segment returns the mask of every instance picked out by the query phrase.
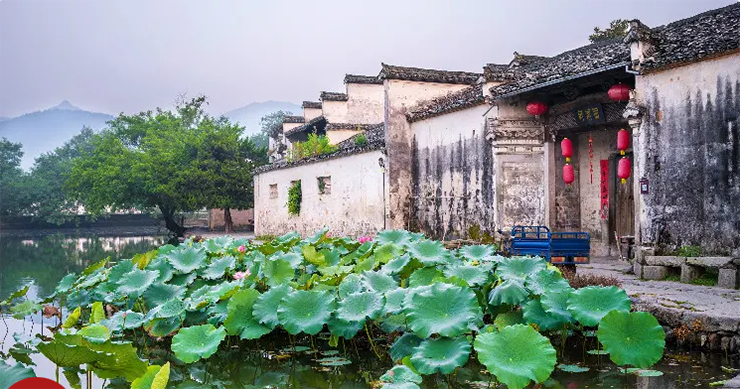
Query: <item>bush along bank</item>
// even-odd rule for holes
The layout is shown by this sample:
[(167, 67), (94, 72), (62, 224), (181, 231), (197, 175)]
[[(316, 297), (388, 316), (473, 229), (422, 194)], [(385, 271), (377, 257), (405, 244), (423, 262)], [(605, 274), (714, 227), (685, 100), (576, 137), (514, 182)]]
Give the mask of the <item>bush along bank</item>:
[[(589, 286), (574, 290), (556, 269), (539, 258), (505, 258), (494, 254), (494, 246), (478, 245), (448, 251), (441, 243), (407, 231), (392, 230), (380, 232), (373, 240), (332, 237), (324, 230), (305, 240), (293, 232), (259, 245), (225, 236), (200, 242), (189, 240), (177, 247), (169, 245), (115, 264), (102, 261), (77, 274), (66, 275), (49, 298), (35, 302), (22, 289), (1, 304), (18, 318), (40, 311), (66, 317), (53, 336), (29, 345), (29, 352), (39, 352), (71, 374), (80, 371), (107, 379), (122, 379), (140, 384), (167, 383), (171, 365), (148, 365), (149, 348), (162, 343), (173, 353), (172, 365), (193, 364), (226, 349), (238, 339), (258, 339), (279, 333), (311, 338), (321, 333), (331, 347), (354, 338), (367, 338), (366, 346), (379, 359), (389, 358), (397, 364), (380, 378), (385, 388), (418, 388), (424, 375), (449, 374), (475, 357), (498, 381), (516, 389), (548, 379), (558, 363), (558, 353), (550, 339), (563, 344), (569, 340), (595, 338), (596, 352), (606, 354), (617, 365), (642, 371), (662, 359), (666, 334), (651, 313), (631, 312), (630, 298), (618, 287)], [(385, 332), (384, 343), (373, 333)], [(580, 368), (560, 364), (562, 370)]]

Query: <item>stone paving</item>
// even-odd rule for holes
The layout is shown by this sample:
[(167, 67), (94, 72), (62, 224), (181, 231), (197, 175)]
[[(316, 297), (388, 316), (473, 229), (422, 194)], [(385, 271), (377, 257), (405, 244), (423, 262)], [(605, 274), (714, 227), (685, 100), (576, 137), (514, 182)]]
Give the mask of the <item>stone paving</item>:
[(637, 310), (651, 312), (663, 325), (674, 329), (683, 327), (695, 335), (695, 341), (710, 350), (727, 350), (731, 352), (740, 352), (740, 291), (710, 286), (702, 286), (670, 281), (654, 281), (640, 280), (630, 273), (631, 266), (629, 262), (602, 258), (596, 258), (591, 264), (578, 266), (578, 272), (612, 276), (619, 279), (633, 302), (633, 307)]

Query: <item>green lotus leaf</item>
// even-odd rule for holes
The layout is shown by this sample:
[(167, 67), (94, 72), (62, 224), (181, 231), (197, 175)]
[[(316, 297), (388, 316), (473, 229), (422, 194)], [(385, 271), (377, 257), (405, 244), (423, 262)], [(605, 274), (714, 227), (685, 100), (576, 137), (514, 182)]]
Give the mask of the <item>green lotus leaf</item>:
[(310, 335), (314, 335), (319, 332), (330, 317), (335, 308), (335, 303), (334, 296), (330, 293), (326, 291), (301, 291), (293, 291), (283, 298), (278, 308), (277, 315), (280, 323), (289, 333), (294, 335), (303, 332)]
[(92, 343), (103, 343), (110, 339), (110, 332), (108, 328), (101, 324), (92, 324), (81, 329), (78, 333), (80, 335), (86, 340)]
[(103, 307), (103, 303), (98, 301), (93, 303), (91, 309), (90, 323), (97, 323), (104, 319), (105, 317), (105, 312)]
[(143, 325), (145, 317), (143, 314), (131, 311), (119, 311), (107, 319), (100, 322), (104, 325), (112, 332), (117, 332), (119, 331), (137, 328)]
[(59, 295), (68, 292), (74, 285), (77, 279), (77, 275), (74, 273), (70, 273), (63, 277), (57, 285), (55, 289), (55, 294)]
[(385, 303), (384, 308), (385, 312), (391, 314), (395, 314), (399, 313), (403, 311), (403, 302), (405, 298), (406, 294), (406, 289), (400, 288), (395, 289), (385, 293)]
[(4, 360), (0, 360), (0, 388), (7, 389), (16, 383), (27, 378), (32, 378), (37, 376), (32, 368), (26, 368), (19, 363), (15, 365), (6, 364)]
[(556, 292), (564, 290), (571, 289), (570, 285), (568, 283), (559, 272), (553, 269), (546, 268), (530, 275), (526, 277), (525, 286), (536, 295), (542, 295)]
[(131, 384), (131, 389), (153, 389), (152, 384), (156, 375), (161, 371), (162, 367), (158, 365), (149, 365), (147, 369), (146, 373), (134, 380)]
[(275, 287), (287, 283), (293, 279), (295, 275), (295, 271), (288, 261), (280, 259), (272, 260), (268, 259), (264, 262), (262, 269), (267, 285), (271, 287)]
[(363, 320), (350, 322), (338, 319), (337, 317), (333, 316), (327, 324), (331, 334), (348, 339), (352, 339), (364, 326), (365, 321)]
[(471, 350), (470, 344), (465, 337), (453, 338), (440, 337), (440, 338), (424, 340), (421, 344), (413, 349), (413, 353), (411, 359), (413, 365), (421, 374), (432, 374), (439, 372), (446, 374), (452, 373), (456, 368), (465, 364), (469, 357)]
[(631, 308), (631, 302), (625, 291), (614, 286), (607, 287), (597, 286), (589, 286), (577, 290), (571, 293), (567, 303), (567, 309), (579, 323), (585, 326), (592, 327), (598, 325), (602, 318), (613, 310), (629, 312)]
[(42, 306), (30, 300), (26, 299), (26, 300), (19, 304), (15, 305), (10, 308), (10, 312), (13, 314), (13, 318), (20, 320), (29, 315), (42, 309)]
[(81, 289), (85, 289), (94, 286), (107, 279), (107, 273), (104, 271), (98, 271), (98, 272), (85, 276), (78, 280), (77, 288)]
[(171, 244), (166, 244), (164, 245), (159, 247), (158, 250), (157, 250), (159, 254), (161, 254), (165, 255), (177, 249), (178, 247)]
[(360, 276), (356, 274), (349, 274), (343, 279), (338, 288), (339, 296), (343, 298), (351, 294), (356, 293), (363, 291), (362, 280)]
[(406, 318), (405, 314), (402, 313), (398, 314), (392, 314), (385, 317), (380, 321), (380, 327), (384, 332), (388, 333), (392, 333), (397, 331), (401, 331), (405, 330), (406, 324)]
[(235, 264), (235, 258), (231, 256), (226, 256), (219, 258), (215, 258), (200, 274), (201, 278), (212, 280), (219, 279), (223, 277), (227, 270), (233, 268)]
[(321, 274), (325, 276), (331, 277), (338, 276), (350, 273), (354, 270), (354, 266), (326, 266), (318, 269)]
[(184, 274), (174, 275), (169, 283), (169, 284), (179, 286), (187, 286), (191, 284), (197, 278), (197, 274), (195, 273), (190, 273), (188, 274)]
[(169, 263), (164, 256), (160, 256), (155, 258), (147, 265), (146, 270), (154, 270), (159, 271), (160, 274), (156, 281), (162, 283), (170, 281), (174, 275), (174, 268)]
[(476, 296), (472, 290), (447, 284), (437, 283), (428, 287), (424, 290), (416, 293), (410, 294), (404, 304), (404, 308), (410, 329), (421, 336), (426, 338), (436, 333), (442, 336), (455, 337), (466, 331), (469, 323), (479, 319), (482, 315)]
[(665, 374), (663, 372), (655, 370), (651, 370), (635, 368), (629, 368), (625, 370), (629, 374), (636, 374), (637, 376), (644, 377), (657, 377), (662, 376)]
[(368, 291), (372, 291), (383, 294), (389, 291), (394, 290), (398, 288), (398, 284), (391, 276), (377, 272), (370, 271), (362, 272), (362, 281), (364, 286)]
[(494, 306), (497, 306), (502, 304), (517, 305), (525, 301), (529, 298), (529, 292), (521, 281), (516, 279), (512, 279), (503, 282), (492, 290), (489, 295), (489, 303)]
[(270, 332), (272, 328), (261, 325), (253, 315), (253, 306), (260, 296), (260, 293), (254, 289), (246, 289), (238, 292), (229, 299), (227, 308), (228, 312), (228, 316), (224, 322), (224, 326), (230, 335), (238, 335), (243, 339), (256, 339)]
[(389, 350), (389, 354), (394, 362), (402, 360), (404, 358), (413, 354), (413, 349), (421, 344), (423, 340), (416, 335), (409, 332), (405, 332), (401, 337), (397, 338)]
[(133, 270), (134, 264), (132, 260), (123, 260), (116, 265), (110, 268), (110, 271), (108, 277), (108, 282), (115, 284), (119, 283), (118, 282), (124, 274), (128, 273)]
[(478, 286), (487, 282), (489, 278), (490, 266), (478, 266), (459, 264), (447, 267), (444, 271), (444, 275), (447, 277), (456, 277), (464, 281), (468, 286)]
[(340, 300), (338, 304), (337, 315), (338, 319), (350, 322), (357, 321), (361, 321), (368, 317), (373, 320), (378, 318), (383, 308), (383, 296), (374, 292), (359, 292), (347, 296)]
[(222, 327), (217, 328), (209, 324), (194, 326), (181, 329), (173, 338), (171, 348), (177, 358), (186, 363), (193, 363), (203, 358), (207, 358), (214, 354), (218, 349), (219, 345), (224, 339), (226, 335), (226, 330)]
[(470, 245), (462, 247), (459, 251), (462, 256), (466, 259), (472, 261), (477, 261), (481, 262), (488, 261), (492, 261), (493, 257), (495, 254), (495, 247), (488, 245)]
[(577, 365), (560, 364), (556, 367), (560, 370), (564, 372), (573, 373), (577, 373), (586, 372), (590, 370), (588, 367), (584, 367)]
[(187, 247), (185, 248), (170, 252), (167, 256), (169, 262), (179, 273), (184, 274), (190, 273), (204, 265), (208, 255), (203, 251), (194, 247)]
[(301, 251), (306, 261), (311, 264), (318, 267), (327, 265), (325, 256), (321, 253), (317, 251), (313, 245), (304, 245)]
[(45, 357), (55, 364), (61, 367), (76, 367), (102, 357), (102, 353), (94, 351), (87, 347), (80, 346), (76, 344), (67, 344), (64, 340), (56, 339), (47, 343), (39, 343), (36, 347)]
[(408, 367), (404, 365), (396, 365), (389, 370), (380, 377), (380, 380), (384, 382), (393, 383), (411, 382), (417, 384), (422, 383), (422, 377), (418, 374)]
[(380, 232), (376, 235), (375, 240), (380, 244), (386, 244), (390, 243), (395, 244), (402, 247), (406, 245), (411, 242), (411, 236), (409, 232), (404, 230), (385, 230)]
[(101, 353), (104, 356), (88, 362), (88, 365), (98, 377), (104, 379), (123, 378), (128, 381), (132, 381), (142, 375), (146, 372), (147, 363), (143, 361), (138, 357), (136, 348), (130, 343), (108, 341), (101, 344), (94, 344), (86, 343), (85, 346), (89, 347), (94, 351)]
[[(17, 342), (14, 346), (8, 349), (8, 353), (16, 362), (20, 362), (26, 365), (35, 365), (35, 364), (29, 355), (37, 353), (39, 352), (35, 349), (30, 348), (27, 344), (22, 343), (17, 336), (14, 336)], [(31, 339), (31, 342), (36, 342), (36, 339)]]
[(181, 299), (185, 296), (186, 288), (183, 286), (168, 284), (156, 281), (144, 292), (143, 297), (146, 307), (155, 307), (163, 304), (172, 299)]
[(597, 330), (597, 338), (603, 345), (604, 350), (608, 352), (612, 361), (619, 366), (628, 365), (640, 368), (650, 367), (662, 358), (665, 345), (665, 332), (654, 316), (646, 312), (628, 312), (613, 310), (602, 319)]
[(105, 267), (106, 264), (110, 261), (110, 257), (107, 257), (95, 263), (90, 265), (81, 272), (81, 276), (87, 276), (92, 274)]
[(410, 257), (408, 254), (404, 254), (393, 259), (386, 263), (380, 270), (381, 273), (391, 275), (401, 273), (404, 269), (410, 262)]
[(386, 243), (376, 247), (373, 254), (377, 263), (387, 264), (391, 260), (401, 256), (404, 252), (403, 248), (393, 243)]
[(159, 338), (166, 337), (172, 334), (182, 327), (183, 321), (181, 317), (173, 317), (169, 318), (157, 319), (152, 320), (146, 324), (144, 328), (150, 336)]
[(545, 311), (554, 318), (565, 323), (569, 323), (573, 321), (573, 318), (571, 314), (567, 309), (567, 303), (573, 289), (567, 289), (562, 291), (550, 293), (540, 296), (540, 301)]
[(401, 382), (397, 383), (386, 383), (381, 386), (380, 389), (420, 389), (420, 388), (416, 383), (410, 382)]
[(425, 266), (429, 266), (439, 264), (443, 264), (448, 261), (450, 254), (449, 252), (440, 241), (428, 240), (422, 241), (410, 244), (408, 251), (411, 256), (419, 261)]
[(553, 371), (556, 363), (556, 352), (550, 343), (548, 339), (529, 326), (520, 324), (502, 328), (500, 332), (481, 333), (476, 337), (474, 346), (479, 360), (497, 379), (512, 389), (521, 389), (527, 386), (532, 381), (539, 383), (544, 382)]
[(327, 266), (335, 266), (339, 265), (341, 258), (342, 253), (338, 250), (336, 249), (322, 249), (321, 252), (324, 256), (326, 261)]
[(220, 237), (205, 240), (202, 245), (208, 253), (219, 254), (223, 253), (229, 249), (233, 240), (230, 236), (222, 236)]
[(77, 325), (80, 319), (82, 313), (80, 307), (76, 307), (73, 312), (67, 317), (62, 325), (62, 328), (71, 328)]
[(351, 361), (345, 358), (341, 357), (329, 357), (325, 358), (317, 359), (316, 362), (317, 362), (323, 366), (341, 366), (348, 365), (352, 363)]
[(543, 331), (561, 328), (567, 323), (560, 320), (547, 313), (543, 307), (539, 299), (533, 299), (522, 306), (523, 316), (527, 323), (531, 323), (535, 324)]
[(498, 314), (495, 318), (493, 323), (495, 327), (499, 331), (505, 327), (517, 324), (522, 324), (525, 322), (523, 316), (523, 312), (519, 310), (508, 312)]
[(154, 318), (169, 318), (179, 316), (185, 313), (185, 306), (181, 299), (171, 299), (165, 303), (152, 309), (150, 312)]
[(527, 277), (540, 271), (546, 269), (546, 262), (540, 258), (518, 257), (512, 257), (499, 262), (496, 272), (503, 280), (518, 280), (523, 283)]
[(409, 287), (416, 287), (430, 285), (432, 284), (434, 279), (444, 276), (442, 272), (434, 267), (428, 267), (415, 270), (409, 277)]
[(278, 325), (279, 323), (277, 312), (281, 300), (291, 292), (290, 285), (284, 284), (270, 289), (266, 292), (260, 295), (252, 307), (252, 314), (258, 321), (271, 329)]
[(158, 271), (140, 270), (138, 268), (134, 268), (133, 270), (123, 275), (118, 283), (117, 293), (134, 297), (141, 296), (157, 278), (159, 274)]

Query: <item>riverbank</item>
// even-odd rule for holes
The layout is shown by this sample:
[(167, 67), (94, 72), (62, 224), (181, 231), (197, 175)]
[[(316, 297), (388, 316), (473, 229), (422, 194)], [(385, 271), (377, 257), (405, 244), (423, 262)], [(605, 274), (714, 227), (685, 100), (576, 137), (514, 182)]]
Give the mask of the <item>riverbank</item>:
[(730, 354), (740, 354), (740, 291), (712, 286), (703, 286), (670, 281), (654, 281), (642, 280), (629, 273), (630, 263), (623, 261), (604, 259), (595, 259), (591, 264), (579, 266), (578, 271), (583, 273), (615, 277), (621, 281), (622, 286), (631, 298), (636, 310), (650, 312), (666, 327), (667, 341), (694, 348), (715, 352)]

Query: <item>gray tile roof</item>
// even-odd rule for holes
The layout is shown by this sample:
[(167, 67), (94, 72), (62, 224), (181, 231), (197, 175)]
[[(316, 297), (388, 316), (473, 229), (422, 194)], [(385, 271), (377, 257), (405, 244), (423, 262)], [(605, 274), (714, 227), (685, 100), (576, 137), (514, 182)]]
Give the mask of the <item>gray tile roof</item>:
[(321, 102), (307, 101), (303, 101), (302, 106), (302, 108), (322, 109), (322, 105)]
[(348, 96), (346, 93), (332, 92), (322, 91), (320, 95), (320, 100), (323, 101), (346, 101), (348, 100)]
[(384, 82), (377, 76), (358, 75), (350, 74), (346, 74), (344, 79), (344, 83), (347, 84), (351, 83), (358, 84), (381, 84)]
[(304, 123), (304, 117), (302, 116), (284, 116), (283, 119), (283, 123)]
[(283, 132), (286, 137), (295, 134), (306, 131), (313, 131), (313, 126), (318, 126), (320, 127), (326, 125), (326, 120), (323, 116), (319, 116), (310, 120), (304, 124)]
[(407, 114), (407, 119), (411, 122), (417, 121), (464, 109), (485, 103), (481, 86), (474, 85), (462, 90), (422, 102), (416, 106), (411, 108)]
[(483, 74), (473, 72), (440, 70), (397, 66), (382, 63), (382, 68), (379, 75), (379, 79), (394, 79), (414, 81), (456, 84), (475, 84)]

